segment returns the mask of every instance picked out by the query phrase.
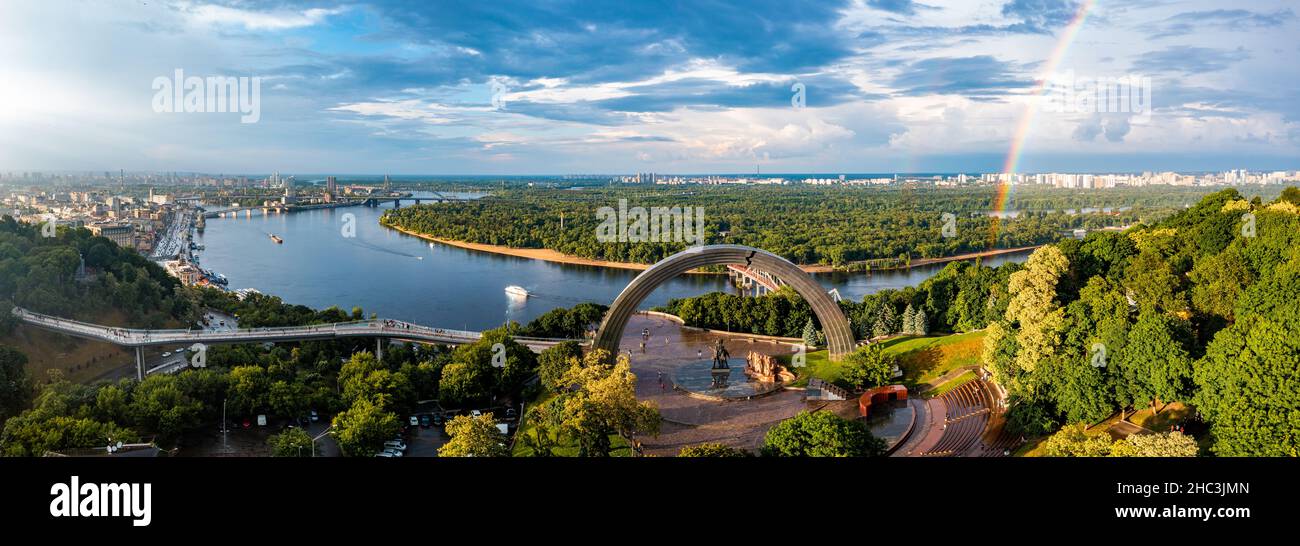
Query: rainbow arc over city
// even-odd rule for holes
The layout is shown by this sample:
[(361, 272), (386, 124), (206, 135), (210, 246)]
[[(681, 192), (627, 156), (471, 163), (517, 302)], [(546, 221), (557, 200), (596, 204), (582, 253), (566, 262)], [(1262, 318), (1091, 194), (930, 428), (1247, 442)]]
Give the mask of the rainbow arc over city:
[[(1013, 134), (1010, 146), (1002, 168), (1002, 174), (1016, 174), (1037, 110), (1035, 100), (1045, 92), (1049, 77), (1056, 72), (1082, 28), (1089, 14), (1096, 5), (1097, 0), (1084, 0), (1079, 6), (1073, 18), (1062, 31), (1057, 43), (1045, 63), (1042, 77), (1037, 81), (1030, 94)], [(1008, 180), (1001, 180), (997, 186), (993, 207), (994, 212), (989, 237), (989, 247), (995, 246), (998, 231), (1000, 215), (1006, 211), (1009, 203), (1012, 186)]]

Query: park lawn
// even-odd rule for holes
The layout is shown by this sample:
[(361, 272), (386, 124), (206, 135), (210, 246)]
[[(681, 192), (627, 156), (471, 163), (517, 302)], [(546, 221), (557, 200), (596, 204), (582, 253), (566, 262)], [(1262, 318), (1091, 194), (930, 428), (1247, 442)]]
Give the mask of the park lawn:
[(1171, 425), (1188, 420), (1193, 414), (1193, 408), (1181, 402), (1172, 402), (1162, 408), (1159, 414), (1155, 414), (1152, 408), (1141, 410), (1131, 415), (1129, 420), (1135, 424), (1156, 432), (1168, 432)]
[[(516, 457), (528, 457), (533, 456), (533, 451), (525, 442), (518, 440), (525, 435), (534, 436), (537, 432), (535, 427), (526, 420), (527, 411), (525, 407), (524, 415), (516, 431), (511, 456)], [(610, 435), (611, 457), (628, 457), (633, 455), (629, 445), (620, 435)], [(567, 441), (552, 448), (553, 455), (557, 457), (577, 457), (579, 449), (575, 442)], [(546, 392), (537, 399), (529, 403), (529, 405), (544, 403), (554, 396), (554, 393)], [(552, 441), (556, 440), (553, 432), (550, 436)]]
[(945, 393), (977, 378), (977, 375), (972, 371), (967, 371), (923, 393), (924, 397), (929, 398), (935, 398), (941, 396)]
[(806, 387), (810, 378), (816, 377), (829, 382), (834, 383), (840, 380), (842, 375), (842, 366), (837, 362), (830, 362), (827, 350), (812, 351), (805, 354), (805, 367), (792, 367), (793, 355), (778, 355), (777, 358), (786, 366), (793, 370), (797, 377), (791, 385), (797, 387)]
[[(881, 341), (884, 352), (896, 356), (904, 374), (902, 382), (912, 388), (935, 380), (954, 369), (978, 365), (983, 344), (984, 330), (966, 333), (937, 336), (901, 336)], [(791, 386), (806, 386), (809, 378), (816, 377), (843, 387), (848, 386), (841, 382), (843, 368), (841, 363), (829, 361), (826, 349), (807, 353), (804, 368), (794, 368), (797, 379)], [(790, 366), (793, 355), (778, 356), (785, 365)]]
[(899, 366), (903, 372), (903, 383), (913, 386), (931, 384), (934, 388), (933, 382), (955, 369), (979, 365), (985, 332), (981, 330), (972, 332), (940, 336), (908, 336), (889, 339), (882, 342), (886, 353), (895, 355), (899, 361)]

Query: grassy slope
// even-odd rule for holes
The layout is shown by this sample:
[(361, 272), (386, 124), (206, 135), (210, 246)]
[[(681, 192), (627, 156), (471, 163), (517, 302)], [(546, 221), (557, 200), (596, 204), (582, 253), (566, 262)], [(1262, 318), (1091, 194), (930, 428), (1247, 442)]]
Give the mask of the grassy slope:
[[(983, 330), (968, 333), (939, 336), (901, 336), (881, 342), (886, 353), (896, 356), (904, 374), (903, 383), (911, 387), (932, 382), (954, 369), (978, 365), (984, 334)], [(806, 367), (795, 370), (799, 377), (794, 386), (805, 386), (809, 377), (817, 377), (834, 383), (841, 379), (843, 371), (841, 363), (829, 361), (825, 349), (806, 354)], [(789, 365), (792, 356), (781, 356), (782, 361)]]
[[(59, 334), (20, 324), (8, 335), (0, 338), (0, 344), (11, 346), (28, 356), (27, 372), (34, 382), (45, 382), (48, 370), (57, 369), (63, 371), (66, 380), (81, 383), (90, 382), (109, 371), (122, 366), (134, 366), (134, 352), (108, 343), (90, 341)], [(127, 322), (124, 315), (116, 310), (94, 318), (89, 322), (110, 326), (125, 326)], [(164, 327), (169, 328), (184, 327), (179, 321), (171, 320)], [(150, 351), (161, 352), (162, 348)]]
[[(8, 335), (0, 339), (0, 343), (10, 346), (24, 353), (28, 358), (27, 372), (34, 382), (44, 382), (47, 377), (47, 371), (53, 369), (63, 370), (66, 379), (75, 382), (86, 382), (116, 367), (130, 365), (134, 362), (133, 352), (107, 343), (88, 341), (46, 331), (31, 326), (19, 325)], [(124, 322), (119, 313), (115, 312), (95, 322), (100, 324), (119, 325)]]

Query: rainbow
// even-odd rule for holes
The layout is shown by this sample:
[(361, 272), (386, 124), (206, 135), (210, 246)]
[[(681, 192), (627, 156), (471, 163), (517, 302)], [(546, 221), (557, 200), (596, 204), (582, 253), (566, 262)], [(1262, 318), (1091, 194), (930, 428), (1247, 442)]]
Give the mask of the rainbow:
[[(1043, 76), (1037, 81), (1030, 95), (1031, 99), (1039, 97), (1045, 92), (1049, 77), (1055, 73), (1080, 31), (1090, 12), (1096, 4), (1098, 0), (1083, 0), (1073, 18), (1064, 29), (1055, 47), (1044, 66)], [(1034, 100), (1029, 100), (1026, 104), (1012, 138), (1011, 144), (1003, 165), (1002, 174), (1016, 174), (1020, 160), (1033, 122), (1036, 109)], [(1008, 204), (1011, 185), (1004, 180), (999, 183), (992, 209), (997, 213), (1005, 212)], [(996, 240), (998, 219), (996, 215), (992, 223), (993, 227), (990, 236), (990, 247)]]

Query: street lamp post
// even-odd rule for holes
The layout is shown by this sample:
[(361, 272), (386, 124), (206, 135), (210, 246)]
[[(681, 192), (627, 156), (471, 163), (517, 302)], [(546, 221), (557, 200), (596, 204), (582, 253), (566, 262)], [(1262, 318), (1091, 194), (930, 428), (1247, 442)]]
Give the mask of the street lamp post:
[(312, 458), (316, 457), (316, 448), (315, 450), (316, 441), (332, 432), (332, 426), (328, 428), (320, 434), (312, 438), (312, 446), (311, 444), (312, 452)]

